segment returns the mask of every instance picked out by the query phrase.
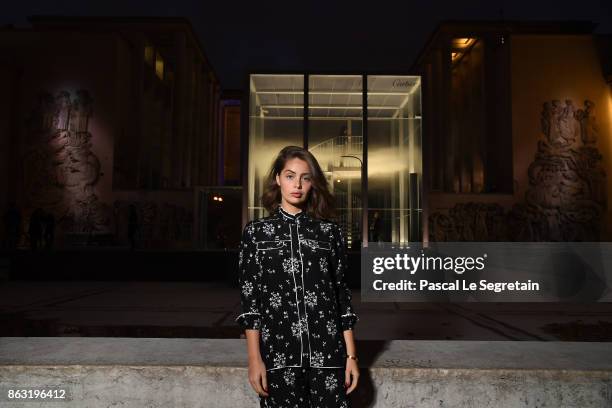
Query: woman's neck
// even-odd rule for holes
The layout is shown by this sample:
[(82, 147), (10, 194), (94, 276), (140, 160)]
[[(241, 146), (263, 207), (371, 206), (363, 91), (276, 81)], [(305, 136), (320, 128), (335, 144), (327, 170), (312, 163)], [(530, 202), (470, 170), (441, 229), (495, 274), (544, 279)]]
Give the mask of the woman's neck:
[(282, 201), (280, 205), (283, 210), (290, 214), (295, 215), (303, 211), (302, 210), (302, 209), (293, 205), (290, 204), (284, 201)]

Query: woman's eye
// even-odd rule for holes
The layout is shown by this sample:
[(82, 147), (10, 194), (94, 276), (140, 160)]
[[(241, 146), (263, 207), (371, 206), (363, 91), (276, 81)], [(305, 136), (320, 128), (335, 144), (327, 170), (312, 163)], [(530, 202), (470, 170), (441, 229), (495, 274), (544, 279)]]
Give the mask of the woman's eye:
[(286, 177), (289, 179), (293, 178), (293, 175), (287, 175)]
[(306, 177), (305, 176), (304, 181), (306, 181), (310, 182), (311, 180), (311, 178), (310, 177)]

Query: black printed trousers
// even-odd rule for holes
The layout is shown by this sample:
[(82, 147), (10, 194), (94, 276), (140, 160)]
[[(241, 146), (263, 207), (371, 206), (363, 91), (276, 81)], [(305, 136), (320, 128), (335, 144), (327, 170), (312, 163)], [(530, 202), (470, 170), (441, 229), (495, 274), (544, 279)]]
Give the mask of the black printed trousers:
[(289, 367), (281, 369), (272, 370), (267, 372), (268, 391), (269, 397), (260, 397), (260, 408), (351, 408), (344, 384), (345, 377), (344, 368), (322, 368), (300, 367)]

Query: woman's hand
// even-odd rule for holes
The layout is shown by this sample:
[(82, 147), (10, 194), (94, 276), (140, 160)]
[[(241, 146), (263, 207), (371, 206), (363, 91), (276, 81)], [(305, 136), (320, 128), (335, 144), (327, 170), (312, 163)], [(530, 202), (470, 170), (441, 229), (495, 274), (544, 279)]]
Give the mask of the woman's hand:
[(261, 396), (268, 397), (268, 389), (265, 364), (264, 363), (260, 356), (253, 358), (249, 358), (248, 369), (248, 375), (249, 381), (253, 389)]
[(345, 387), (348, 387), (346, 393), (349, 394), (357, 387), (359, 375), (359, 370), (358, 365), (356, 360), (349, 358), (347, 358), (345, 373)]

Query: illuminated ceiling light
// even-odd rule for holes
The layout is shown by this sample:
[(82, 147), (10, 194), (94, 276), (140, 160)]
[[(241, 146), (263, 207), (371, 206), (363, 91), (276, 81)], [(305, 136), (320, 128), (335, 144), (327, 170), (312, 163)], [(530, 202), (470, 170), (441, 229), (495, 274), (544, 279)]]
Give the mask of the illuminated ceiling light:
[(339, 179), (337, 179), (338, 184), (340, 182), (342, 181)]
[[(317, 106), (310, 105), (309, 108), (312, 109), (338, 109), (359, 110), (363, 109), (363, 105), (315, 105)], [(305, 105), (266, 105), (261, 108), (278, 109), (303, 109)], [(401, 108), (398, 106), (368, 106), (369, 109), (394, 110)]]
[[(363, 91), (344, 91), (340, 90), (330, 91), (321, 91), (309, 90), (309, 95), (348, 95), (361, 96)], [(281, 90), (277, 91), (255, 91), (255, 93), (262, 95), (270, 94), (271, 95), (302, 95), (305, 93), (302, 91), (290, 91)], [(393, 92), (389, 91), (385, 92), (379, 91), (367, 91), (367, 95), (388, 96), (399, 95), (401, 96), (410, 95), (410, 92), (399, 92), (397, 91)], [(417, 84), (416, 81), (412, 86)]]
[(218, 197), (217, 196), (213, 196), (213, 200), (217, 201), (218, 199)]
[(224, 200), (222, 199), (224, 198), (220, 197), (219, 196), (218, 201), (222, 202)]
[(457, 38), (453, 39), (453, 46), (456, 48), (466, 48), (470, 46), (474, 43), (475, 39), (473, 38), (465, 37), (467, 38)]

